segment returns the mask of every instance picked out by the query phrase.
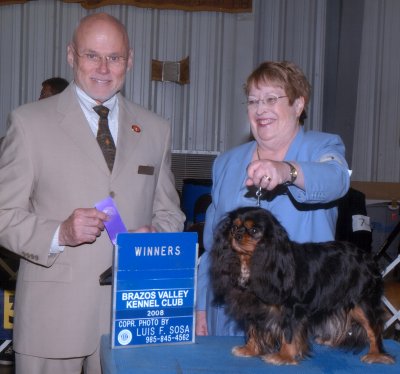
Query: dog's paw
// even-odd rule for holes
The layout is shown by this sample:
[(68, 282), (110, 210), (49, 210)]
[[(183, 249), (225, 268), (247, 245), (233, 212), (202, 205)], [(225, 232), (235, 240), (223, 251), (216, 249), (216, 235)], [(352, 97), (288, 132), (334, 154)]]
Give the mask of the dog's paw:
[(394, 358), (391, 355), (383, 353), (369, 353), (361, 357), (361, 361), (369, 364), (376, 363), (390, 364), (394, 364), (395, 362)]
[(263, 361), (264, 361), (271, 364), (278, 365), (296, 365), (300, 362), (299, 361), (288, 355), (281, 354), (280, 352), (276, 353), (268, 354), (262, 356)]
[(243, 345), (245, 346), (237, 346), (233, 347), (232, 352), (233, 355), (240, 357), (250, 357), (257, 356), (258, 354), (256, 351), (247, 345)]

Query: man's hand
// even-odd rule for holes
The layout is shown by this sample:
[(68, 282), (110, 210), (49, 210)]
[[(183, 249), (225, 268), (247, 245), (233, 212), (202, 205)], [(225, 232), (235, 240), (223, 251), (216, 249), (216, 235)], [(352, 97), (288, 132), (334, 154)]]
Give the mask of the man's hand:
[(104, 222), (109, 218), (105, 213), (100, 211), (95, 208), (80, 208), (74, 210), (72, 214), (61, 224), (59, 234), (59, 245), (65, 246), (77, 246), (86, 243), (93, 243), (104, 229)]
[(195, 334), (198, 336), (206, 336), (208, 335), (208, 331), (206, 319), (206, 311), (196, 311), (196, 319)]

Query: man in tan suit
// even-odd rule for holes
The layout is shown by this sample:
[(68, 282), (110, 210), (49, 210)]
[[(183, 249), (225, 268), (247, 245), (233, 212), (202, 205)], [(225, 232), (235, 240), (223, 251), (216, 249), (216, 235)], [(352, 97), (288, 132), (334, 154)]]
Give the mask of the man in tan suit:
[[(61, 94), (20, 107), (10, 114), (8, 131), (0, 149), (0, 244), (21, 256), (16, 292), (14, 334), (14, 348), (16, 352), (16, 372), (35, 374), (80, 373), (83, 366), (85, 373), (96, 374), (101, 372), (98, 352), (100, 336), (110, 331), (111, 300), (111, 287), (99, 285), (99, 275), (112, 264), (113, 247), (104, 229), (106, 214), (94, 208), (95, 204), (108, 196), (112, 196), (128, 230), (140, 232), (169, 231), (182, 231), (184, 221), (170, 168), (170, 126), (165, 120), (137, 105), (126, 100), (119, 92), (125, 81), (125, 74), (132, 66), (132, 52), (125, 28), (119, 21), (107, 14), (100, 13), (88, 16), (80, 22), (68, 47), (67, 56), (74, 73), (74, 80)], [(117, 152), (111, 173), (96, 139), (99, 115), (92, 108), (100, 103), (109, 109), (108, 121)]]

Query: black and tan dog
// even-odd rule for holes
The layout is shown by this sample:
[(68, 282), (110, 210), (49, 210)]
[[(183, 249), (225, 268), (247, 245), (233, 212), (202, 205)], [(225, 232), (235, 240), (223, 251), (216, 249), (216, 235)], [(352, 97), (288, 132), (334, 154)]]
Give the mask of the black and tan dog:
[(285, 229), (271, 213), (261, 208), (245, 207), (232, 211), (220, 223), (216, 234), (212, 256), (211, 275), (216, 301), (225, 303), (228, 314), (244, 325), (247, 338), (245, 346), (233, 347), (233, 354), (240, 356), (261, 356), (264, 361), (274, 364), (296, 364), (310, 353), (310, 340), (314, 339), (319, 344), (352, 349), (369, 345), (369, 351), (360, 359), (367, 363), (393, 363), (395, 359), (384, 351), (382, 340), (383, 322), (381, 300), (383, 292), (383, 282), (378, 267), (371, 256), (348, 242), (297, 243), (290, 240)]

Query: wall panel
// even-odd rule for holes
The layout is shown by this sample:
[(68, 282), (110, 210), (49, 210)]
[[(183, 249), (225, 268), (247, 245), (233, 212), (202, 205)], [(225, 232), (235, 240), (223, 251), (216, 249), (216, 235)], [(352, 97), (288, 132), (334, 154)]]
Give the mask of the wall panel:
[[(248, 38), (236, 39), (238, 25), (243, 22), (240, 14), (216, 12), (193, 12), (139, 8), (131, 6), (106, 6), (95, 11), (108, 11), (126, 24), (134, 50), (134, 69), (128, 74), (124, 93), (128, 98), (156, 112), (170, 121), (173, 127), (173, 149), (189, 151), (220, 151), (232, 146), (225, 134), (238, 128), (240, 133), (246, 118), (244, 107), (239, 117), (231, 108), (238, 106), (237, 100), (245, 101), (235, 94), (235, 87), (241, 87), (243, 75), (236, 76), (235, 66), (245, 66), (245, 75), (252, 69), (252, 39), (253, 33), (252, 14), (246, 19)], [(58, 1), (39, 0), (21, 5), (1, 6), (0, 45), (2, 51), (9, 51), (10, 58), (1, 63), (0, 136), (6, 132), (6, 115), (15, 107), (38, 98), (42, 81), (52, 76), (62, 76), (71, 81), (71, 71), (66, 61), (66, 46), (79, 19), (95, 10), (86, 10), (78, 4), (68, 4)], [(190, 84), (184, 85), (168, 82), (151, 82), (151, 60), (178, 61), (186, 57), (190, 57)], [(251, 58), (243, 63), (237, 61), (239, 50)], [(233, 138), (236, 144), (244, 139)]]
[(400, 25), (398, 21), (400, 17), (400, 2), (393, 0), (383, 0), (379, 2), (372, 0), (366, 0), (365, 6), (359, 79), (354, 141), (352, 160), (354, 180), (377, 182), (400, 182), (400, 111), (399, 107), (400, 99), (400, 52), (398, 38), (400, 31)]

